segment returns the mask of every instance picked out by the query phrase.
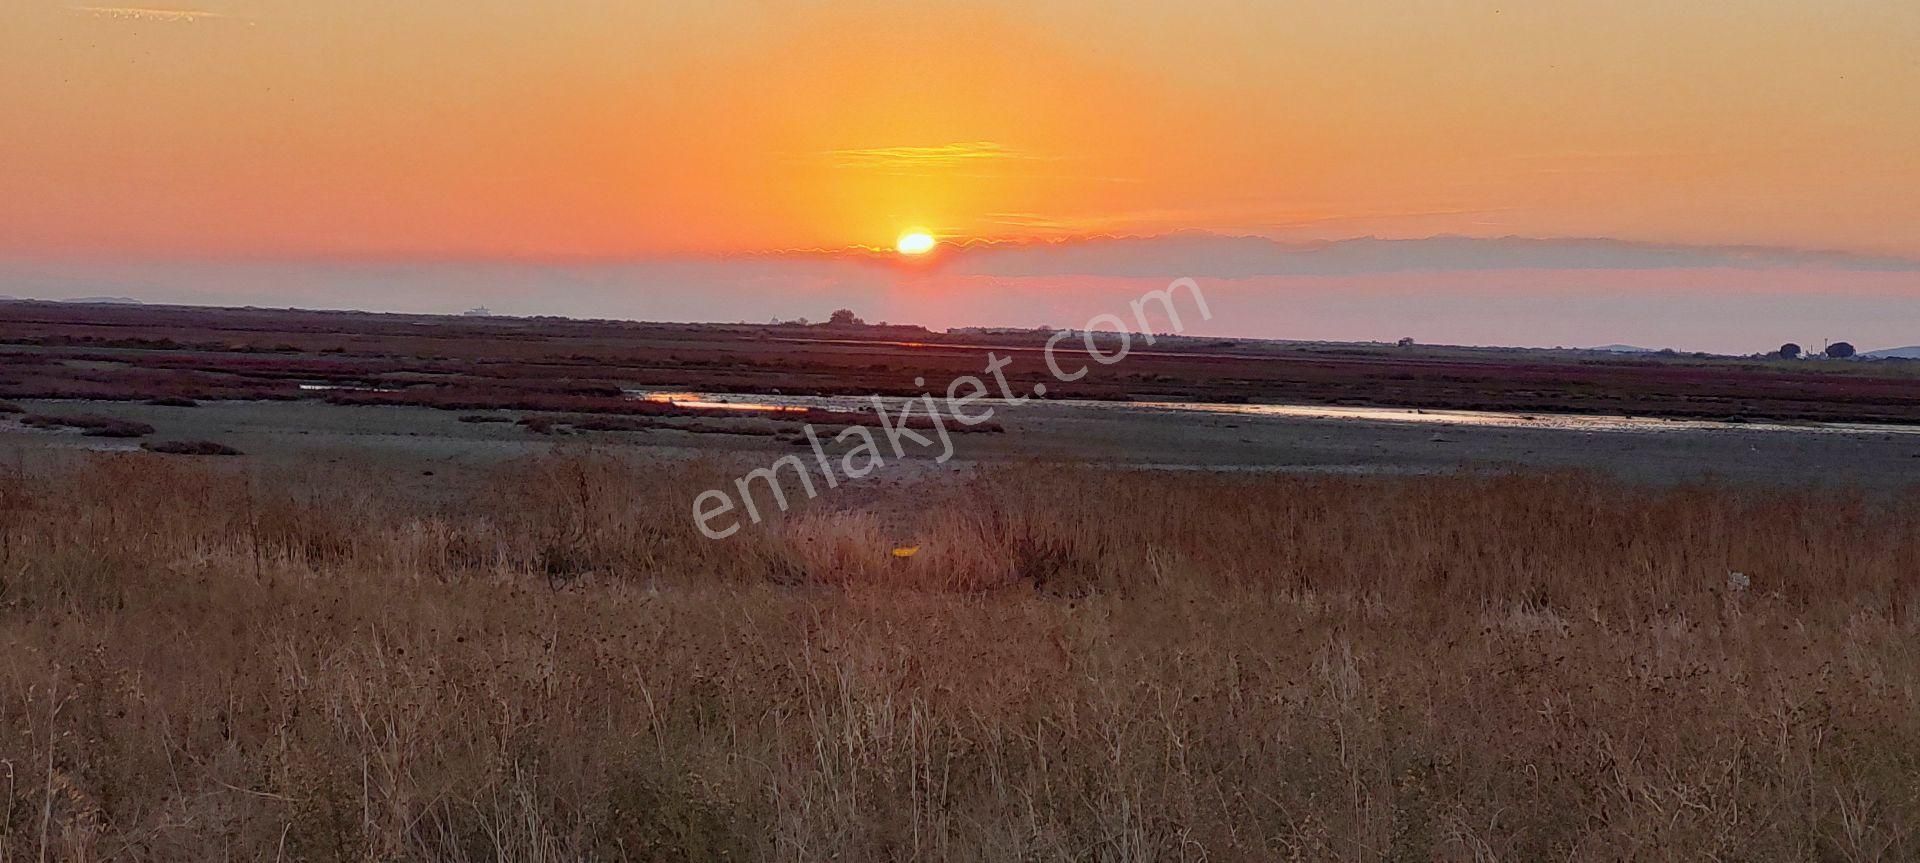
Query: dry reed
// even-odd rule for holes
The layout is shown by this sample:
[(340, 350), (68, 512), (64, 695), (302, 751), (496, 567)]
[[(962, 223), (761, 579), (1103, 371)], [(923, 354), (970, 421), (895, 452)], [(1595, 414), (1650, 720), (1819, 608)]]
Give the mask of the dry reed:
[[(702, 540), (686, 515), (692, 494), (727, 477), (722, 464), (630, 462), (590, 452), (529, 460), (425, 490), (398, 473), (287, 471), (132, 454), (0, 475), (0, 860), (263, 860), (1373, 860), (1914, 859), (1920, 812), (1920, 665), (1910, 605), (1920, 554), (1914, 503), (1827, 491), (1630, 487), (1583, 476), (1344, 478), (1197, 475), (1026, 466), (910, 488), (908, 508), (840, 507), (833, 499), (724, 543)], [(887, 554), (903, 541), (923, 548), (909, 560)], [(1730, 590), (1729, 569), (1749, 574), (1750, 589)]]

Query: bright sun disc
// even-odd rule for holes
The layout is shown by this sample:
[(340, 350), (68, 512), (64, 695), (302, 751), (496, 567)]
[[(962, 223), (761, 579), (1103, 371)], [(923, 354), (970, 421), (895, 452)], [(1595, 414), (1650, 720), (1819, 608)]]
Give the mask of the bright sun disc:
[(925, 254), (933, 250), (936, 244), (935, 238), (927, 232), (910, 232), (899, 236), (896, 246), (898, 252), (905, 255), (920, 255)]

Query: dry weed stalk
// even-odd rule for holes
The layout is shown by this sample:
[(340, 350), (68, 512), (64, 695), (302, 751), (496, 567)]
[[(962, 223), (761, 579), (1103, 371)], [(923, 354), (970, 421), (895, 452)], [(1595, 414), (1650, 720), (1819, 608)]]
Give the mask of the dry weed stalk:
[[(1577, 475), (1379, 479), (1173, 475), (1025, 465), (909, 492), (917, 507), (814, 508), (722, 544), (700, 539), (685, 512), (694, 492), (729, 475), (719, 464), (630, 462), (590, 451), (508, 465), (434, 496), (381, 473), (261, 472), (148, 455), (110, 456), (0, 479), (0, 761), (7, 775), (0, 859), (846, 860), (1146, 860), (1913, 859), (1917, 845), (1920, 664), (1910, 610), (1920, 546), (1914, 503), (1811, 490), (1628, 487)], [(886, 552), (906, 540), (923, 550), (905, 562)], [(1750, 575), (1751, 590), (1728, 592), (1731, 570)]]

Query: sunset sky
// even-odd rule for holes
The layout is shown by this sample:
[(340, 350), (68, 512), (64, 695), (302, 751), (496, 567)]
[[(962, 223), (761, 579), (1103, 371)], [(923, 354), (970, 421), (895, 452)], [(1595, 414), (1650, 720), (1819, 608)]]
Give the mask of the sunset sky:
[(144, 3), (11, 1), (0, 15), (0, 259), (16, 261), (624, 261), (893, 245), (902, 232), (921, 227), (948, 243), (1204, 231), (1296, 241), (1361, 237), (1603, 237), (1654, 243), (1755, 245), (1920, 257), (1920, 4), (1898, 0), (1699, 2), (1184, 2), (1127, 4), (1074, 0), (1003, 2), (506, 2), (502, 0), (215, 0)]

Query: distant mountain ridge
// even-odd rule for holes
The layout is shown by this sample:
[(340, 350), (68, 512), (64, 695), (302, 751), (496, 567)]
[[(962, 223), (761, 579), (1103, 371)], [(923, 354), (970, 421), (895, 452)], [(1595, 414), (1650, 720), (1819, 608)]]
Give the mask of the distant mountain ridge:
[(1878, 359), (1920, 359), (1920, 345), (1883, 349), (1861, 353), (1859, 356)]
[(1920, 272), (1920, 260), (1834, 251), (1813, 251), (1757, 246), (1694, 246), (1605, 239), (1478, 238), (1449, 236), (1409, 239), (1360, 238), (1325, 242), (1289, 243), (1256, 236), (1229, 236), (1207, 233), (1180, 233), (1148, 237), (1121, 237), (1051, 242), (979, 244), (955, 248), (953, 266), (963, 273), (1009, 276), (1188, 276), (1218, 278), (1248, 278), (1262, 276), (1330, 276), (1419, 271), (1456, 271), (1524, 269), (1603, 270), (1723, 268), (1756, 269), (1797, 267), (1890, 272)]
[(130, 297), (120, 296), (97, 296), (70, 298), (41, 299), (8, 295), (0, 295), (0, 302), (52, 302), (72, 304), (136, 305), (145, 305), (145, 301)]

